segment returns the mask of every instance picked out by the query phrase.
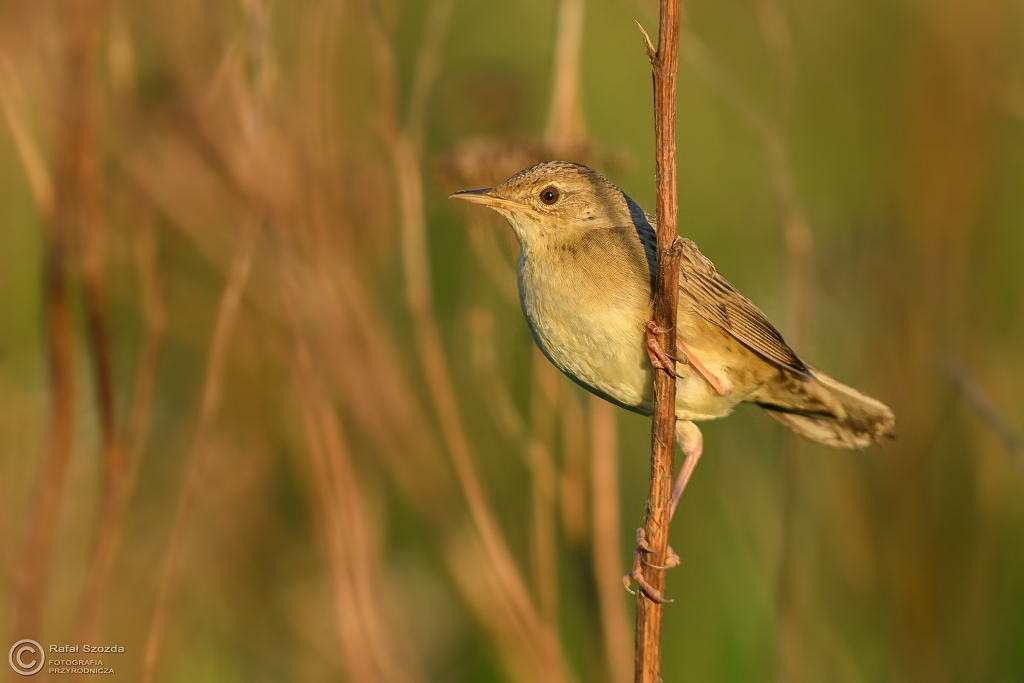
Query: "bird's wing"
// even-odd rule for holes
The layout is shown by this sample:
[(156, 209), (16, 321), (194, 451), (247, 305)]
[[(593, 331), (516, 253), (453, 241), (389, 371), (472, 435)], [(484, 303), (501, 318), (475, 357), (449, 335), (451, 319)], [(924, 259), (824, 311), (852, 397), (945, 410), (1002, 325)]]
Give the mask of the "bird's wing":
[(690, 305), (696, 313), (706, 320), (720, 327), (760, 357), (781, 368), (810, 377), (810, 370), (788, 346), (781, 335), (754, 304), (718, 273), (710, 260), (703, 256), (694, 242), (688, 239), (682, 239), (682, 256), (680, 278), (680, 305)]

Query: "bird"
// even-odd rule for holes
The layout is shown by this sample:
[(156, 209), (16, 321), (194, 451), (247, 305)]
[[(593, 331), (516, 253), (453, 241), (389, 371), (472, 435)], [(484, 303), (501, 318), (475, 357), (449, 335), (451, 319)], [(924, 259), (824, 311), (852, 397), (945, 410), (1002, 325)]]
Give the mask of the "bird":
[[(895, 416), (885, 404), (837, 381), (806, 363), (792, 350), (762, 311), (721, 275), (691, 239), (679, 238), (681, 257), (674, 356), (658, 347), (653, 317), (653, 296), (657, 272), (656, 220), (611, 181), (587, 166), (567, 161), (548, 161), (526, 168), (495, 187), (455, 192), (450, 198), (491, 208), (509, 220), (520, 247), (517, 269), (520, 302), (529, 330), (544, 356), (573, 382), (619, 407), (648, 416), (653, 413), (653, 374), (660, 369), (676, 376), (676, 438), (685, 457), (672, 489), (672, 514), (702, 452), (704, 440), (696, 422), (726, 417), (741, 403), (754, 403), (791, 430), (815, 441), (839, 448), (864, 448), (894, 436)], [(652, 599), (662, 599), (644, 582), (637, 559), (631, 577)], [(639, 529), (637, 558), (647, 545)]]

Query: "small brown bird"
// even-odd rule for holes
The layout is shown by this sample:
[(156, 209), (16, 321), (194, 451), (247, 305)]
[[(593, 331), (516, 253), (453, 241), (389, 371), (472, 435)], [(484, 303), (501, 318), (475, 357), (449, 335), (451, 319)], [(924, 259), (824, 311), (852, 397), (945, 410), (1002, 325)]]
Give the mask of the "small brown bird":
[(532, 334), (545, 356), (572, 380), (616, 405), (648, 416), (652, 413), (654, 368), (676, 373), (676, 435), (686, 458), (673, 488), (672, 512), (702, 450), (702, 435), (693, 422), (727, 416), (739, 402), (755, 403), (791, 429), (821, 443), (844, 448), (863, 448), (893, 434), (895, 416), (886, 405), (834, 380), (803, 362), (755, 305), (725, 280), (692, 241), (684, 239), (679, 286), (676, 357), (666, 354), (654, 343), (652, 290), (656, 272), (655, 221), (612, 182), (586, 166), (554, 160), (527, 168), (494, 188), (456, 192), (452, 198), (487, 206), (507, 217), (519, 241), (518, 283), (522, 308)]

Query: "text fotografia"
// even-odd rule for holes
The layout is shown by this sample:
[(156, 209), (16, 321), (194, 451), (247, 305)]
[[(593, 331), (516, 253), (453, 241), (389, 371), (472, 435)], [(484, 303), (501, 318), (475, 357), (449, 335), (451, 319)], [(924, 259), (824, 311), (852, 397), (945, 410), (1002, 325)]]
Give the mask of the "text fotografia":
[(114, 670), (110, 666), (105, 666), (102, 660), (62, 659), (48, 661), (48, 674), (73, 674), (77, 675), (86, 674), (115, 674)]
[(126, 649), (122, 646), (96, 646), (87, 644), (79, 645), (57, 645), (49, 644), (49, 653), (124, 653)]

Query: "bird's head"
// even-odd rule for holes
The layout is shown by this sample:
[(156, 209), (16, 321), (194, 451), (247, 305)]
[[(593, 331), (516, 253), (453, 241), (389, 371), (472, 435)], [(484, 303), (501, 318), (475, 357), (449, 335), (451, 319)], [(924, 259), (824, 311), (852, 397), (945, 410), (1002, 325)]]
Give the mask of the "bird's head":
[(645, 219), (643, 211), (616, 186), (598, 173), (583, 165), (561, 161), (549, 161), (532, 166), (514, 175), (497, 187), (456, 192), (450, 198), (487, 206), (499, 212), (509, 220), (520, 242), (525, 245), (537, 244), (567, 232), (625, 226)]

